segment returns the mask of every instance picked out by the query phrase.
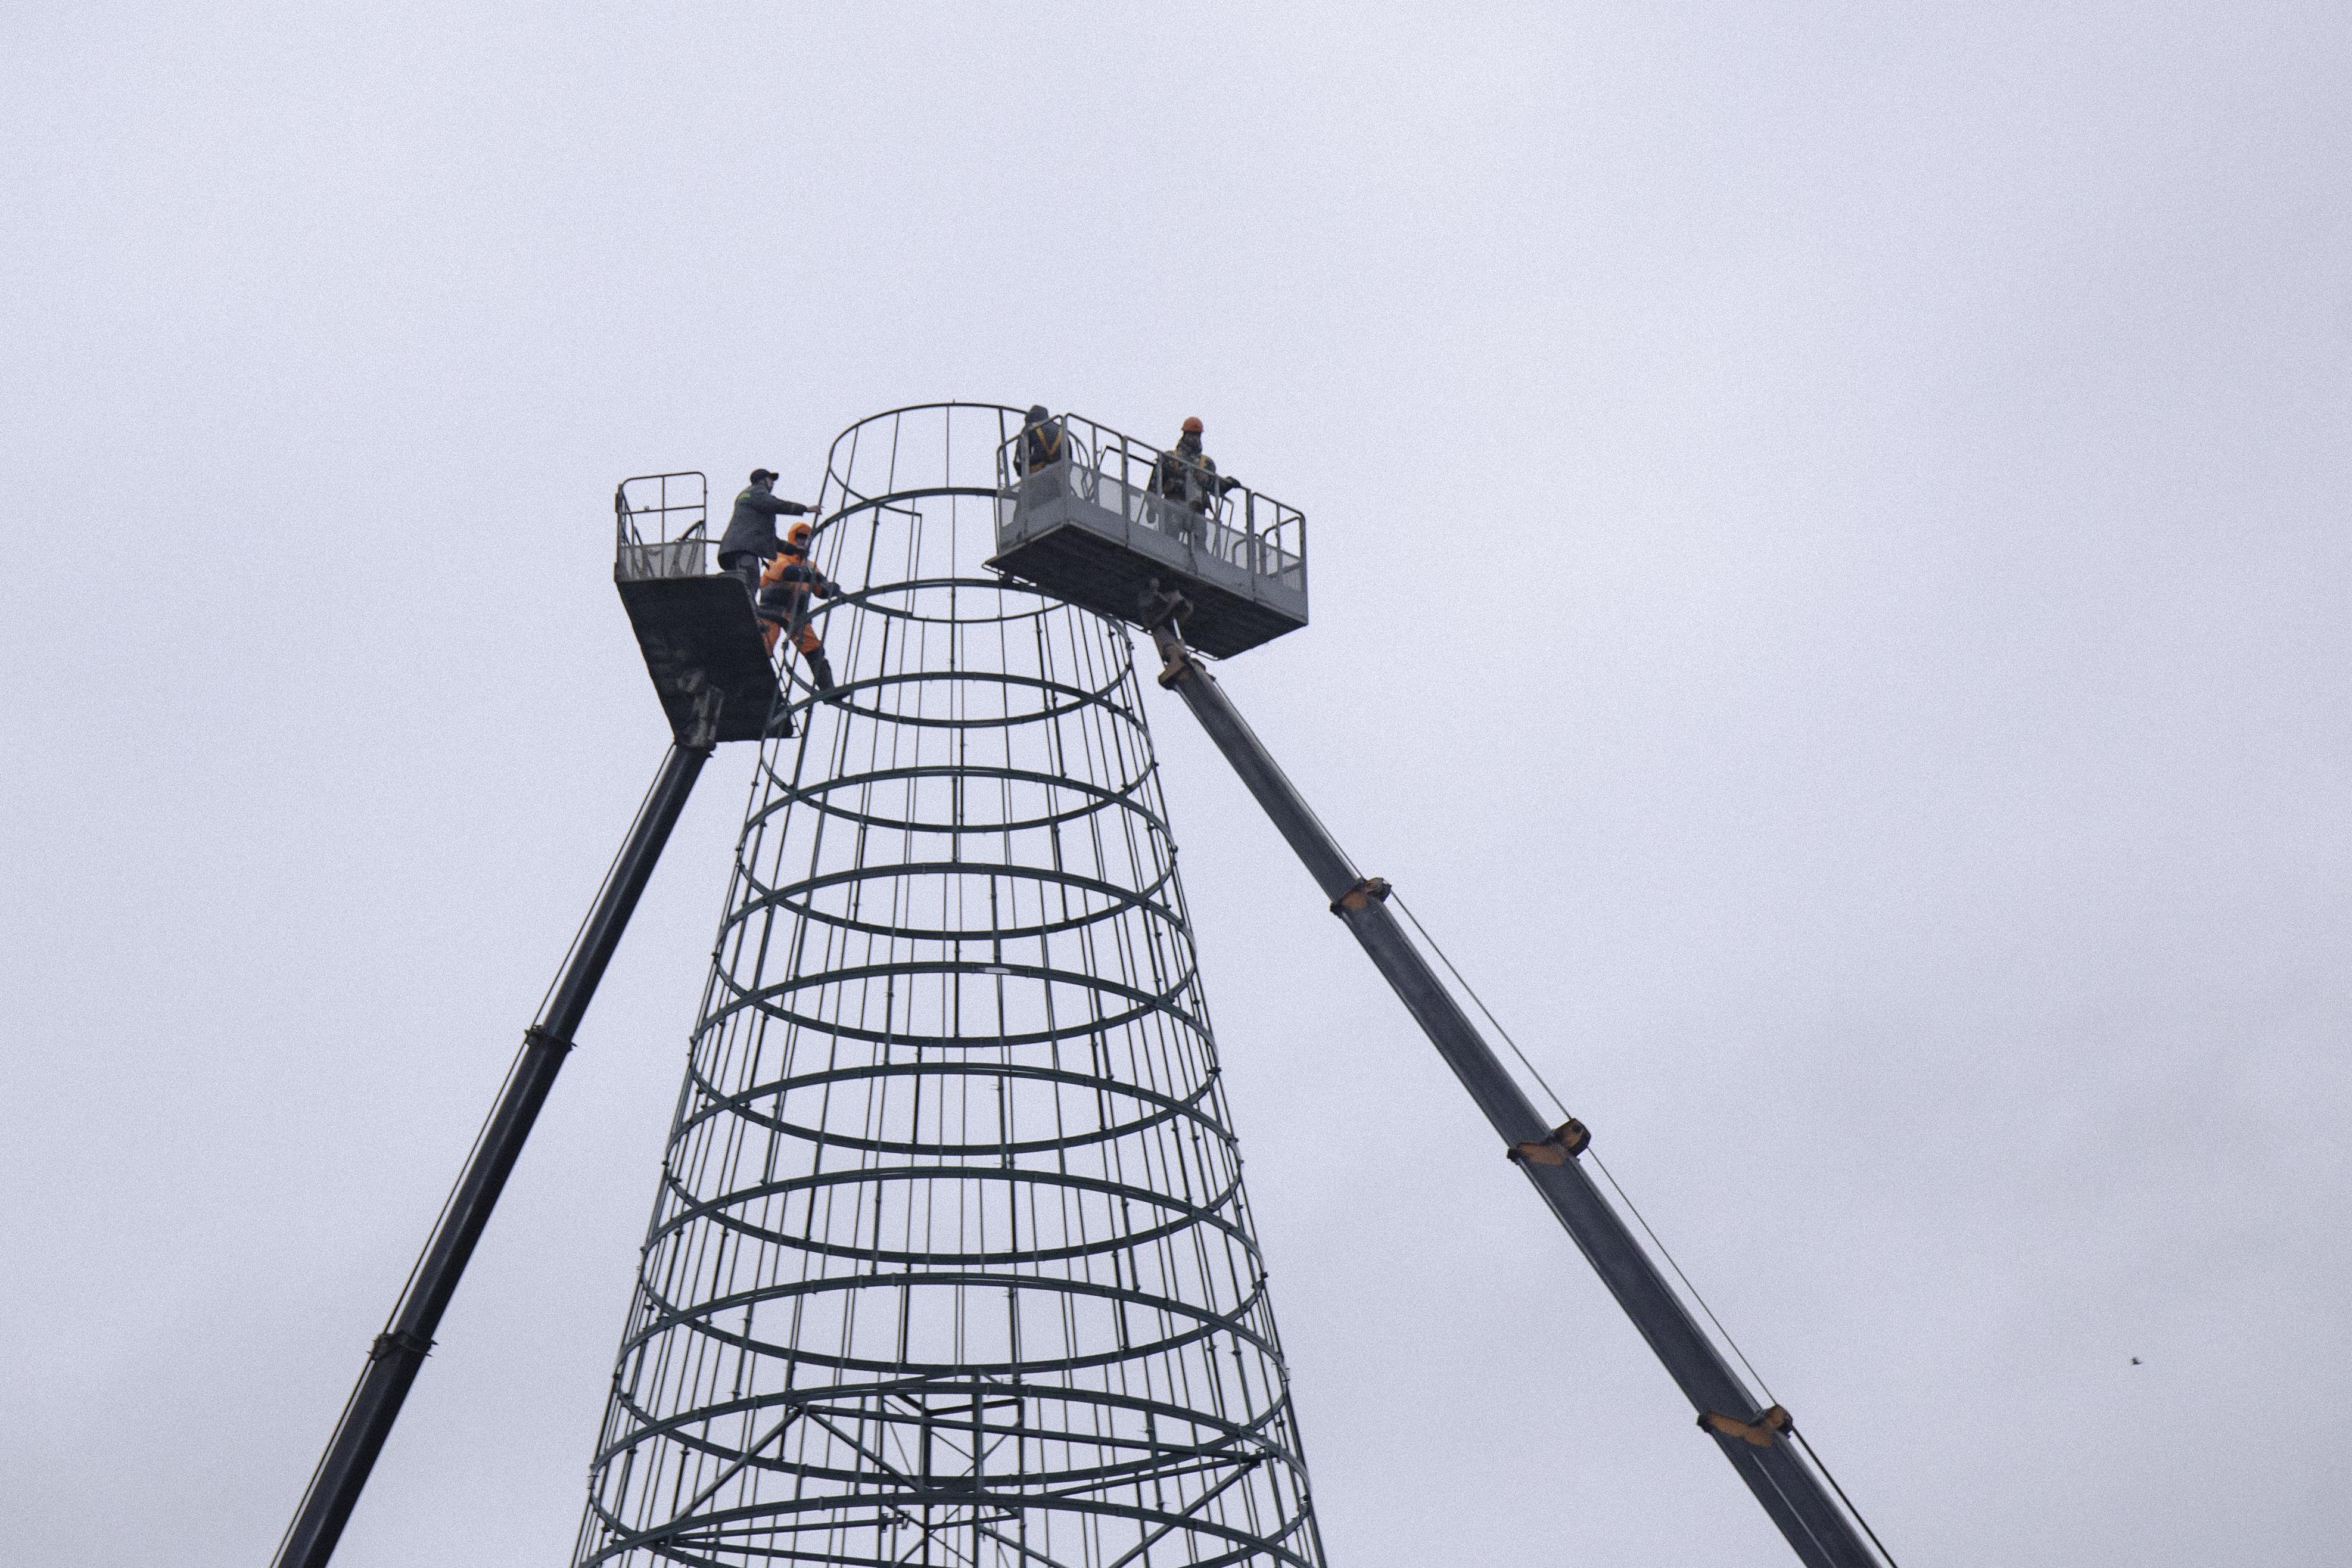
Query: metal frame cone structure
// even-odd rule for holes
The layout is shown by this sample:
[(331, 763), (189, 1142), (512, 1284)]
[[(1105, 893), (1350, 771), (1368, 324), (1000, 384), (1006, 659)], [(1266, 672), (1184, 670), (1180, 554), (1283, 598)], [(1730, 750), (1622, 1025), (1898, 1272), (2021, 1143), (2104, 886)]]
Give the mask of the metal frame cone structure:
[(1012, 408), (935, 404), (855, 425), (831, 450), (814, 558), (845, 591), (814, 616), (841, 686), (823, 701), (794, 656), (785, 694), (794, 734), (763, 744), (593, 1468), (577, 1564), (931, 1563), (1019, 1568), (1323, 1563), (1280, 1350), (1227, 1110), (1129, 632), (1102, 617), (986, 573), (999, 520), (998, 451), (1022, 421)]
[[(703, 475), (640, 475), (615, 492), (615, 580), (675, 737), (666, 758), (335, 1430), (276, 1556), (277, 1568), (324, 1568), (671, 830), (715, 744), (759, 739), (761, 752), (578, 1536), (576, 1564), (954, 1563), (961, 1568), (1136, 1568), (1324, 1563), (1262, 1265), (1244, 1196), (1128, 628), (1148, 628), (1170, 687), (1226, 757), (1693, 1406), (1696, 1416), (1808, 1568), (1882, 1568), (1892, 1561), (1799, 1429), (1746, 1364), (1648, 1228), (1586, 1173), (1591, 1131), (1541, 1115), (1436, 968), (1509, 1040), (1423, 931), (1416, 943), (1269, 754), (1185, 639), (1235, 652), (1306, 624), (1305, 518), (1229, 480), (1171, 491), (1168, 469), (1118, 433), (1066, 414), (1040, 438), (1010, 407), (939, 403), (879, 415), (845, 431), (829, 455), (815, 558), (842, 593), (786, 639), (781, 687), (737, 578), (713, 574)], [(809, 631), (826, 638), (843, 684), (833, 688)]]

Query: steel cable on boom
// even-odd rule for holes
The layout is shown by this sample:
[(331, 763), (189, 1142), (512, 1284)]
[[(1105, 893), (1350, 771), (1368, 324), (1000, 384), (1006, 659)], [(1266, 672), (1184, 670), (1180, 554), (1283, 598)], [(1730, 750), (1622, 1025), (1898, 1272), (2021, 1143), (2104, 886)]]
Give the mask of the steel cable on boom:
[[(1621, 1204), (1633, 1217), (1764, 1396), (1767, 1405), (1780, 1406), (1780, 1402), (1692, 1280), (1598, 1153), (1589, 1145), (1581, 1156), (1599, 1169)], [(1387, 901), (1401, 910), (1424, 943), (1509, 1048), (1564, 1120), (1572, 1118), (1565, 1103), (1400, 895), (1392, 890)], [(1887, 1563), (1894, 1568), (1895, 1560), (1819, 1456), (1791, 1421), (1789, 1431)]]
[[(1588, 1147), (1586, 1154), (1684, 1288), (1770, 1406), (1780, 1404), (1765, 1380), (1598, 1153)], [(1564, 1120), (1573, 1119), (1565, 1103), (1400, 895), (1391, 889), (1387, 900), (1402, 910), (1421, 939), (1512, 1052)], [(1895, 1561), (1817, 1453), (1791, 1421), (1789, 1431), (1890, 1568)], [(1311, 804), (1301, 798), (1298, 803), (1328, 839), (1337, 842)], [(1235, 713), (1235, 721), (1247, 730), (1247, 721)]]

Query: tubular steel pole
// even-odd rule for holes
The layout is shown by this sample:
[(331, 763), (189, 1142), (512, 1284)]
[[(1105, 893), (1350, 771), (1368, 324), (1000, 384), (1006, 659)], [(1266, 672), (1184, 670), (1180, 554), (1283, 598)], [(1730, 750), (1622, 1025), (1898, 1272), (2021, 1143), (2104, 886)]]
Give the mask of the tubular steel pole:
[(274, 1561), (275, 1568), (323, 1568), (332, 1552), (427, 1352), (440, 1321), (652, 872), (710, 752), (681, 743), (670, 749), (557, 982), (526, 1037), (520, 1054), (384, 1331), (376, 1337), (353, 1392)]
[(1204, 668), (1163, 627), (1153, 637), (1169, 662), (1160, 681), (1181, 697), (1478, 1105), (1523, 1170), (1691, 1403), (1706, 1428), (1808, 1568), (1880, 1568), (1883, 1562), (1789, 1442), (1786, 1412), (1760, 1410), (1576, 1158), (1587, 1136), (1580, 1124), (1550, 1128), (1385, 906), (1386, 882), (1363, 879)]

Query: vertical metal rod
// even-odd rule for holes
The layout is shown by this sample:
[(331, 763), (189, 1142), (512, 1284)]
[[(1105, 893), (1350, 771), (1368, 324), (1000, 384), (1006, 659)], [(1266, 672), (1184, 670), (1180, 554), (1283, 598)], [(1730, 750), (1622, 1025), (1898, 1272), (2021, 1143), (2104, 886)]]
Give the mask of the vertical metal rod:
[[(1170, 666), (1161, 681), (1178, 693), (1219, 748), (1509, 1149), (1550, 1141), (1553, 1131), (1377, 894), (1364, 894), (1364, 879), (1208, 672), (1164, 629), (1153, 634)], [(1625, 1224), (1572, 1156), (1554, 1164), (1524, 1158), (1517, 1162), (1700, 1415), (1721, 1414), (1752, 1425), (1763, 1415)], [(1771, 1435), (1763, 1446), (1711, 1430), (1716, 1441), (1808, 1568), (1880, 1568), (1881, 1562), (1784, 1436)]]
[(672, 745), (567, 961), (533, 1025), (487, 1123), (384, 1331), (373, 1341), (363, 1370), (276, 1556), (274, 1568), (324, 1568), (333, 1551), (427, 1352), (437, 1326), (663, 849), (709, 754), (709, 748)]

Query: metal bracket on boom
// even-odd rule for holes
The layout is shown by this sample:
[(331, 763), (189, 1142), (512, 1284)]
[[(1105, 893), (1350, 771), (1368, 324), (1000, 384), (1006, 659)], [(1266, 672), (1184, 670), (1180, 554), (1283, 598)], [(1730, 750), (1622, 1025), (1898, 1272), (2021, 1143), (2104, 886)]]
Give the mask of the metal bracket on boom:
[(409, 1331), (395, 1329), (378, 1334), (372, 1342), (368, 1358), (371, 1363), (379, 1362), (396, 1352), (405, 1352), (421, 1359), (429, 1353), (435, 1343), (433, 1340)]
[(1365, 878), (1343, 893), (1329, 905), (1331, 912), (1338, 916), (1346, 910), (1361, 910), (1373, 902), (1385, 902), (1392, 891), (1391, 886), (1385, 879), (1375, 876)]
[(1544, 1139), (1519, 1142), (1507, 1150), (1506, 1157), (1515, 1163), (1531, 1162), (1549, 1166), (1559, 1166), (1581, 1153), (1591, 1143), (1591, 1132), (1580, 1121), (1571, 1117)]
[(1182, 636), (1181, 621), (1192, 613), (1192, 605), (1181, 593), (1162, 587), (1155, 577), (1151, 588), (1139, 600), (1140, 617), (1164, 663), (1157, 680), (1163, 689), (1172, 689), (1197, 667)]
[(1785, 1434), (1793, 1430), (1792, 1418), (1785, 1408), (1777, 1404), (1768, 1407), (1751, 1423), (1717, 1412), (1703, 1413), (1697, 1418), (1697, 1425), (1721, 1436), (1738, 1438), (1758, 1447), (1769, 1447), (1776, 1434)]

